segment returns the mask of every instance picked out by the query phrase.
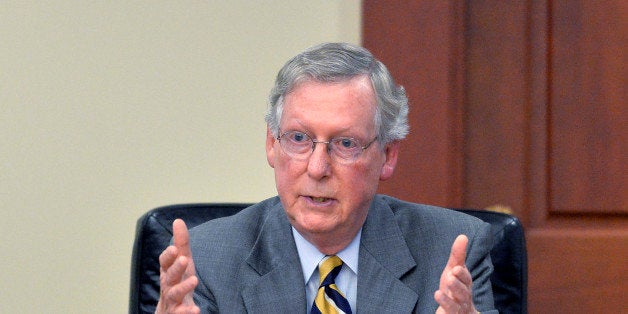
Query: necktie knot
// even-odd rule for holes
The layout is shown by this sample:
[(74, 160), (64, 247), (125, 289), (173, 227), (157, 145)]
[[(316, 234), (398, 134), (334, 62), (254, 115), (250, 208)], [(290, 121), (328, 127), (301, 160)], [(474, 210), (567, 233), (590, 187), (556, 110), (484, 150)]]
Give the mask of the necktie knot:
[(335, 280), (341, 269), (343, 264), (342, 260), (334, 255), (332, 256), (326, 256), (319, 264), (320, 286), (313, 305), (311, 313), (317, 314), (321, 313), (325, 314), (330, 313), (343, 313), (352, 314), (351, 309), (347, 300), (337, 287), (335, 283)]
[(334, 283), (337, 276), (341, 269), (343, 263), (341, 259), (337, 256), (333, 255), (334, 256), (326, 256), (319, 264), (320, 286), (327, 286)]

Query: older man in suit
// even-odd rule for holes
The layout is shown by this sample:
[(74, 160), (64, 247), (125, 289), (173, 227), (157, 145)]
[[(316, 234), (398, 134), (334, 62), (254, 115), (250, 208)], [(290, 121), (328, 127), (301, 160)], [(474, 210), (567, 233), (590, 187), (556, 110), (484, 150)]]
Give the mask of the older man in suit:
[(365, 49), (347, 44), (330, 43), (313, 47), (289, 60), (279, 73), (270, 96), (270, 104), (266, 119), (268, 125), (266, 147), (268, 163), (274, 169), (278, 196), (258, 203), (233, 216), (208, 222), (189, 231), (180, 219), (174, 222), (174, 243), (160, 255), (161, 275), (161, 295), (157, 313), (460, 313), (494, 312), (490, 278), (491, 271), (489, 226), (475, 218), (445, 209), (405, 202), (376, 193), (379, 181), (390, 178), (396, 165), (400, 142), (408, 132), (407, 118), (408, 104), (403, 88), (396, 85), (386, 68)]

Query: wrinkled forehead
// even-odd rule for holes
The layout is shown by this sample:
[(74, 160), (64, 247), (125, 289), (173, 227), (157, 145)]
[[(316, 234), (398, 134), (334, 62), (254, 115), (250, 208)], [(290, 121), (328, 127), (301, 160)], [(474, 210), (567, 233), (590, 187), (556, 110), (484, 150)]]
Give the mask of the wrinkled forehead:
[[(291, 91), (284, 100), (282, 120), (280, 124), (285, 127), (287, 125), (300, 124), (306, 127), (311, 124), (321, 126), (333, 126), (338, 129), (369, 129), (368, 134), (374, 127), (375, 123), (376, 103), (372, 87), (368, 78), (362, 77), (336, 82), (304, 81)], [(366, 133), (362, 131), (358, 133)]]

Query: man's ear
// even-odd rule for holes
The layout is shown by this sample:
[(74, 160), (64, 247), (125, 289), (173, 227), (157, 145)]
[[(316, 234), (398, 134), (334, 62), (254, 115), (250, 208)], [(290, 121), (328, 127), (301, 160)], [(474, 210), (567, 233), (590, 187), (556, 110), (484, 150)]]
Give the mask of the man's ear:
[(400, 149), (400, 141), (393, 141), (393, 142), (386, 144), (385, 150), (385, 154), (386, 160), (382, 166), (382, 170), (380, 176), (380, 181), (384, 181), (390, 178), (393, 174), (397, 162), (399, 149)]
[(272, 134), (271, 130), (267, 127), (266, 149), (267, 160), (269, 164), (272, 168), (274, 168), (275, 156), (275, 141), (277, 140)]

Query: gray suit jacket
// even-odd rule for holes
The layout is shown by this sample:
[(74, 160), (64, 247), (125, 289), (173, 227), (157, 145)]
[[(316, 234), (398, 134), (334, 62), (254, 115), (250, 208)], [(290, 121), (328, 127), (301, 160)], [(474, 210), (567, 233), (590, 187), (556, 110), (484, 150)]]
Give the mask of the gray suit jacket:
[[(469, 239), (466, 263), (473, 278), (474, 301), (479, 311), (493, 310), (493, 299), (489, 280), (492, 270), (490, 255), (491, 242), (489, 225), (473, 217), (450, 210), (405, 202), (383, 195), (376, 194), (363, 227), (359, 252), (359, 265), (356, 313), (434, 313), (438, 305), (433, 298), (433, 293), (438, 289), (440, 276), (449, 256), (451, 245), (458, 234), (466, 234)], [(291, 228), (278, 197), (274, 197), (252, 206), (233, 216), (210, 221), (191, 230), (191, 247), (199, 282), (195, 292), (195, 300), (203, 313), (307, 313), (310, 305), (306, 304), (305, 288), (301, 266)]]

